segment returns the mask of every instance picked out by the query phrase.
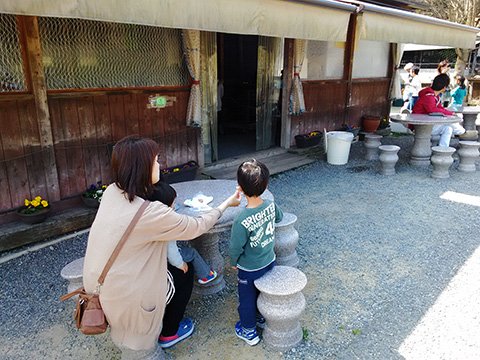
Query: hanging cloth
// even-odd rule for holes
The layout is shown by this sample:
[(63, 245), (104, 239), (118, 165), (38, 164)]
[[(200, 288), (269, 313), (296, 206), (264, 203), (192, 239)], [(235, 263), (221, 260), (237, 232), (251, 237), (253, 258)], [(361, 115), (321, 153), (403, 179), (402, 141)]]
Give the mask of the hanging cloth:
[(290, 107), (289, 111), (290, 115), (299, 115), (305, 112), (305, 107), (303, 90), (300, 77), (300, 72), (301, 72), (306, 50), (306, 45), (307, 41), (300, 39), (294, 39), (294, 74), (292, 90), (290, 98)]
[(200, 30), (182, 30), (183, 49), (187, 65), (192, 81), (191, 90), (187, 110), (187, 115), (186, 120), (187, 126), (192, 126), (197, 127), (201, 126), (201, 101), (200, 76)]
[(401, 86), (401, 80), (399, 71), (401, 62), (403, 56), (404, 50), (405, 45), (401, 43), (396, 43), (398, 44), (393, 44), (393, 61), (394, 65), (393, 78), (393, 86), (390, 90), (390, 99), (402, 99)]

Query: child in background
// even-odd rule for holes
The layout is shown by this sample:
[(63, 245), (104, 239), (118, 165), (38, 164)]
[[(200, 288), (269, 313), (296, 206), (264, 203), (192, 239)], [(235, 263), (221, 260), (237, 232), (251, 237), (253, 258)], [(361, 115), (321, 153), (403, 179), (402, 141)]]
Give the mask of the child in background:
[(457, 87), (451, 92), (451, 96), (453, 99), (453, 104), (458, 105), (462, 105), (463, 103), (464, 98), (467, 94), (466, 86), (464, 82), (465, 82), (465, 77), (460, 75), (459, 74), (456, 78), (456, 83)]
[[(188, 270), (188, 262), (192, 262), (194, 268), (194, 272), (197, 277), (200, 284), (205, 284), (215, 279), (217, 275), (215, 271), (210, 269), (203, 259), (199, 254), (197, 250), (191, 247), (183, 247), (179, 248), (176, 243), (176, 241), (169, 241), (167, 245), (167, 259), (170, 264), (186, 273)], [(155, 189), (154, 194), (148, 199), (152, 201), (160, 201), (166, 205), (174, 208), (175, 200), (177, 196), (175, 189), (165, 182), (159, 181), (154, 185)]]
[(232, 227), (229, 249), (230, 266), (234, 269), (238, 269), (239, 314), (240, 319), (235, 326), (235, 334), (250, 345), (256, 345), (260, 340), (256, 330), (256, 326), (263, 328), (265, 320), (258, 311), (256, 303), (259, 293), (253, 282), (262, 276), (273, 268), (275, 262), (274, 241), (275, 222), (280, 222), (283, 217), (283, 213), (272, 200), (263, 200), (260, 196), (268, 188), (269, 170), (264, 164), (254, 159), (241, 163), (237, 171), (237, 178), (239, 189), (247, 199), (247, 207), (235, 217)]

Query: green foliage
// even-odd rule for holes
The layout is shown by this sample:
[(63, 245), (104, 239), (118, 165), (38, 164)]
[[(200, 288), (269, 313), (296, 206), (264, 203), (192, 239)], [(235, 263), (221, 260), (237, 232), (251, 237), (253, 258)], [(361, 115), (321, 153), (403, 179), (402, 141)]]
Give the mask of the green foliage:
[(304, 342), (308, 341), (309, 332), (308, 329), (304, 328), (302, 328), (303, 336), (303, 341), (306, 341)]
[(356, 335), (360, 335), (361, 333), (361, 329), (352, 329), (352, 334)]

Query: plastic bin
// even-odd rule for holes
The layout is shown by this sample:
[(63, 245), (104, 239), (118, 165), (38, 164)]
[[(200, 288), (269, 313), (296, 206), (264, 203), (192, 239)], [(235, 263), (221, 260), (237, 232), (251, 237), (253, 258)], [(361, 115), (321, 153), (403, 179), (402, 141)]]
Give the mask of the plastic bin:
[(327, 156), (327, 163), (334, 165), (345, 165), (348, 161), (351, 144), (354, 137), (353, 133), (349, 132), (339, 131), (332, 131), (327, 133), (325, 144)]

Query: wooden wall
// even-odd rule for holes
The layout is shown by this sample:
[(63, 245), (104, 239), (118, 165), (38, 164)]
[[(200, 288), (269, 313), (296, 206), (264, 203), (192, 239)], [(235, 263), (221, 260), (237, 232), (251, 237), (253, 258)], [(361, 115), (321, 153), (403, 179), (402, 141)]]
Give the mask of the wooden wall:
[(306, 113), (298, 116), (291, 116), (291, 134), (290, 143), (293, 147), (295, 143), (294, 139), (295, 135), (302, 134), (312, 131), (317, 130), (323, 131), (324, 128), (329, 131), (339, 129), (343, 124), (347, 124), (351, 126), (362, 126), (361, 120), (363, 115), (371, 115), (388, 117), (390, 104), (388, 98), (390, 79), (386, 78), (379, 79), (365, 79), (352, 81), (352, 95), (351, 107), (347, 109), (348, 83), (346, 80), (340, 81), (306, 81), (302, 83), (304, 93)]
[[(162, 167), (167, 167), (193, 160), (199, 161), (198, 150), (200, 139), (200, 129), (186, 127), (185, 122), (189, 91), (189, 87), (181, 87), (173, 89), (156, 89), (153, 93), (177, 97), (172, 106), (159, 110), (147, 109), (148, 97), (152, 92), (139, 90), (100, 91), (92, 93), (61, 93), (49, 94), (48, 103), (54, 142), (55, 157), (60, 187), (60, 195), (62, 199), (78, 195), (91, 184), (100, 181), (107, 183), (111, 182), (109, 159), (108, 144), (133, 134), (154, 139), (160, 144)], [(34, 101), (32, 97), (27, 95), (18, 95), (19, 100), (15, 100), (15, 96), (10, 95), (7, 100), (0, 99), (0, 212), (23, 205), (24, 199), (38, 196), (47, 197), (46, 181), (43, 169), (43, 159)]]

